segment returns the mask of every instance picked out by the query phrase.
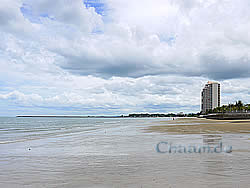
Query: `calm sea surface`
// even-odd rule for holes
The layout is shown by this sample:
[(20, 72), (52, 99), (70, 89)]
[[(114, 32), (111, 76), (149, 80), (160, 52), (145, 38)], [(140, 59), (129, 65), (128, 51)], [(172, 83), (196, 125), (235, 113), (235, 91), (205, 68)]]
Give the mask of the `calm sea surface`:
[[(121, 188), (147, 188), (188, 187), (192, 188), (213, 187), (223, 188), (232, 187), (250, 187), (250, 134), (227, 134), (195, 135), (191, 134), (185, 135), (172, 135), (156, 133), (147, 133), (145, 130), (148, 126), (156, 124), (161, 120), (170, 120), (166, 118), (146, 119), (79, 119), (55, 118), (0, 118), (0, 187), (63, 187), (110, 188), (114, 187)], [(156, 146), (161, 141), (165, 141), (170, 142), (176, 145), (180, 144), (184, 145), (191, 144), (213, 144), (221, 142), (226, 145), (230, 145), (234, 148), (232, 153), (223, 153), (163, 154), (157, 153)]]

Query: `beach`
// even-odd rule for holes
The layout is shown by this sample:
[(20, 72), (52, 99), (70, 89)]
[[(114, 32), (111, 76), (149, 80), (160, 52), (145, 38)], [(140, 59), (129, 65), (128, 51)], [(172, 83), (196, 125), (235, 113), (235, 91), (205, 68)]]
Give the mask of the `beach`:
[[(0, 118), (0, 187), (70, 187), (103, 188), (117, 187), (134, 188), (169, 188), (182, 187), (193, 188), (218, 187), (222, 188), (235, 187), (249, 187), (250, 165), (250, 135), (248, 131), (250, 126), (248, 121), (221, 121), (191, 118), (178, 118), (174, 120), (170, 118), (111, 118), (101, 119), (33, 118)], [(167, 142), (176, 145), (207, 145), (214, 147), (220, 142), (225, 146), (232, 146), (232, 153), (158, 153), (156, 147), (159, 142)]]
[(250, 134), (250, 120), (215, 120), (199, 118), (179, 118), (172, 121), (160, 121), (156, 124), (152, 126), (150, 126), (146, 128), (146, 132), (155, 132), (171, 134), (227, 134), (225, 133), (232, 134), (240, 133), (243, 134)]

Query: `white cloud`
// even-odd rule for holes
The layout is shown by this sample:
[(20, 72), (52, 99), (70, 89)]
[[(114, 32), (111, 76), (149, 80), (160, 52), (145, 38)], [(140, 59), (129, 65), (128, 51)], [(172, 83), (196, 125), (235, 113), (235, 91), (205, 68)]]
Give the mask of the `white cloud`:
[(1, 0), (0, 3), (0, 27), (1, 25), (0, 33), (1, 31), (13, 33), (15, 35), (25, 35), (35, 29), (36, 29), (36, 26), (32, 24), (25, 18), (24, 17), (20, 10), (21, 5), (22, 7), (22, 2), (21, 0), (11, 1), (5, 0)]
[(25, 105), (30, 105), (38, 103), (41, 103), (42, 101), (42, 97), (37, 94), (30, 94), (26, 95), (18, 91), (15, 91), (11, 92), (7, 94), (0, 94), (0, 99), (6, 99), (4, 100), (8, 99), (13, 101), (18, 102)]
[[(188, 80), (184, 77), (148, 77), (133, 79), (135, 78), (124, 78), (114, 77), (108, 80), (91, 77), (78, 77), (74, 76), (67, 80), (56, 80), (54, 76), (46, 78), (54, 80), (53, 86), (51, 83), (46, 83), (46, 81), (39, 77), (33, 77), (33, 81), (37, 82), (39, 80), (43, 87), (31, 86), (26, 87), (22, 86), (17, 88), (21, 91), (11, 91), (8, 93), (0, 95), (0, 99), (26, 106), (57, 107), (75, 107), (82, 108), (86, 107), (95, 109), (99, 107), (108, 110), (114, 108), (116, 109), (111, 110), (114, 114), (121, 113), (129, 109), (136, 112), (136, 111), (145, 110), (150, 111), (151, 106), (159, 106), (154, 111), (164, 112), (169, 111), (175, 112), (188, 107), (193, 110), (198, 110), (200, 86), (203, 80)], [(172, 107), (176, 108), (180, 109), (172, 109)]]
[[(249, 96), (250, 54), (249, 13), (250, 3), (246, 0), (238, 2), (230, 0), (215, 1), (189, 0), (137, 0), (105, 0), (107, 9), (104, 17), (96, 13), (93, 8), (86, 8), (80, 0), (75, 1), (57, 0), (53, 1), (45, 0), (33, 1), (29, 0), (10, 2), (5, 0), (1, 0), (0, 7), (0, 38), (1, 42), (0, 47), (0, 99), (12, 104), (34, 107), (74, 107), (80, 110), (85, 107), (91, 109), (102, 109), (102, 113), (118, 113), (146, 111), (175, 112), (183, 111), (187, 112), (199, 110), (200, 96), (200, 91), (207, 79), (219, 79), (222, 84), (222, 103), (233, 102), (238, 99), (248, 102)], [(21, 6), (29, 7), (29, 11), (20, 11)]]
[(92, 32), (94, 28), (101, 27), (102, 25), (102, 20), (101, 16), (96, 13), (93, 7), (88, 9), (84, 5), (82, 0), (76, 0), (72, 1), (66, 0), (35, 0), (37, 1), (30, 0), (26, 0), (25, 2), (31, 5), (33, 15), (38, 17), (43, 16), (48, 17), (56, 21), (75, 26), (77, 30), (79, 28), (82, 32), (87, 33)]
[[(218, 79), (223, 79), (243, 77), (248, 77), (250, 72), (249, 50), (250, 46), (248, 42), (250, 39), (248, 32), (249, 25), (246, 20), (249, 16), (245, 9), (250, 5), (245, 1), (241, 4), (231, 1), (212, 1), (209, 3), (201, 1), (157, 1), (115, 1), (107, 1), (110, 8), (109, 15), (111, 22), (106, 23), (102, 34), (89, 36), (84, 34), (73, 39), (54, 40), (50, 48), (64, 59), (58, 65), (74, 74), (85, 75), (94, 75), (104, 77), (120, 76), (127, 77), (139, 77), (147, 75), (176, 74), (190, 76), (203, 76)], [(243, 11), (246, 15), (242, 18)], [(233, 7), (237, 9), (233, 13)], [(216, 71), (213, 66), (217, 66)]]

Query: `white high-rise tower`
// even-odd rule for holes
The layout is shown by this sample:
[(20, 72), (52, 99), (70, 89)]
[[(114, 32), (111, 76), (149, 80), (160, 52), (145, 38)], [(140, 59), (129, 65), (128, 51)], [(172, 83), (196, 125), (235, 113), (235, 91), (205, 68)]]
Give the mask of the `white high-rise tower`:
[(209, 81), (205, 86), (202, 91), (201, 94), (201, 109), (202, 113), (204, 113), (209, 110), (220, 106), (220, 84), (217, 82), (213, 82)]

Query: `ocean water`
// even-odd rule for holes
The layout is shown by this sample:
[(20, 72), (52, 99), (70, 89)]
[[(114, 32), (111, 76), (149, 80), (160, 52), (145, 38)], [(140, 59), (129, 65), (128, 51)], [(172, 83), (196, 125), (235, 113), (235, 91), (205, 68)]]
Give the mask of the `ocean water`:
[[(138, 188), (195, 187), (199, 188), (206, 187), (249, 187), (250, 181), (250, 134), (207, 134), (201, 135), (197, 134), (179, 135), (174, 135), (158, 133), (149, 133), (145, 130), (149, 126), (156, 124), (161, 121), (171, 121), (167, 118), (143, 119), (138, 118), (132, 119), (126, 118), (122, 119), (116, 118), (93, 119), (49, 118), (0, 118), (0, 187), (57, 187), (110, 188), (114, 187), (121, 188)], [(230, 145), (233, 149), (231, 153), (170, 153), (161, 154), (157, 152), (156, 148), (157, 144), (162, 141), (172, 143), (176, 145), (199, 144), (207, 144), (212, 145), (222, 141), (224, 145)]]

